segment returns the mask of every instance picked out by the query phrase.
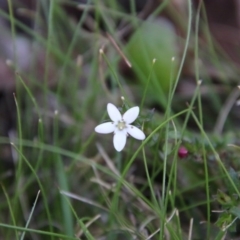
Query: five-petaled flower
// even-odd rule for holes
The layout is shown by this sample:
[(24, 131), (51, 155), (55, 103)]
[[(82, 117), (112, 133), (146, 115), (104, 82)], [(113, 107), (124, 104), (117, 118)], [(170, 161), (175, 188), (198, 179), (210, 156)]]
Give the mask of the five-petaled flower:
[(138, 128), (130, 124), (134, 122), (137, 118), (139, 114), (139, 107), (133, 107), (129, 109), (122, 115), (121, 114), (115, 105), (108, 103), (107, 106), (107, 111), (109, 116), (112, 121), (113, 122), (109, 122), (103, 123), (95, 127), (95, 131), (102, 134), (114, 133), (113, 142), (115, 148), (119, 153), (124, 148), (128, 135), (130, 135), (135, 138), (139, 140), (144, 140), (145, 138), (145, 134)]

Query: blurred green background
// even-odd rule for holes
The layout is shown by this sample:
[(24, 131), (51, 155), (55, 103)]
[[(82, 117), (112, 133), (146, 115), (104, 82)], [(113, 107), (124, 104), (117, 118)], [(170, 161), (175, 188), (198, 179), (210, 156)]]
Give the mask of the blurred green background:
[[(98, 1), (70, 0), (8, 0), (0, 2), (0, 175), (1, 182), (0, 195), (0, 239), (204, 239), (239, 239), (239, 149), (228, 144), (239, 145), (239, 95), (238, 82), (240, 58), (239, 53), (239, 4), (237, 0), (221, 1), (189, 1), (167, 0), (163, 1), (123, 0)], [(148, 138), (144, 144), (129, 138), (123, 152), (118, 153), (113, 149), (112, 135), (99, 135), (94, 132), (95, 126), (107, 120), (106, 105), (110, 102), (114, 104), (123, 112), (133, 106), (141, 106), (140, 116), (135, 125), (143, 128)], [(120, 100), (123, 95), (126, 101)], [(197, 83), (202, 80), (201, 86)]]

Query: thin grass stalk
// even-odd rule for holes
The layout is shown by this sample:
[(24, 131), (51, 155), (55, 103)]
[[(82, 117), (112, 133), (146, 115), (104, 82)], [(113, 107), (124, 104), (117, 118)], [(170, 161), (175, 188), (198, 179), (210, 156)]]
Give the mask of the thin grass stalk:
[(55, 233), (52, 231), (49, 232), (47, 231), (38, 230), (29, 228), (22, 227), (9, 225), (9, 224), (0, 223), (0, 227), (16, 230), (15, 231), (29, 232), (39, 234), (45, 236), (49, 236), (53, 239), (56, 238), (60, 239), (75, 240), (79, 240), (79, 238), (67, 236), (62, 234)]
[[(40, 189), (38, 192), (32, 208), (28, 219), (25, 226), (26, 230), (28, 227), (30, 222), (35, 209), (36, 205), (40, 192)], [(27, 231), (23, 231), (21, 236), (20, 240), (24, 240), (24, 239), (26, 232)]]
[(203, 136), (207, 141), (209, 145), (209, 146), (213, 153), (215, 157), (217, 162), (225, 174), (229, 181), (232, 186), (236, 192), (236, 194), (240, 199), (240, 192), (239, 190), (232, 179), (223, 163), (219, 155), (216, 151), (214, 147), (206, 133), (203, 128), (200, 122), (194, 113), (193, 111), (191, 114)]
[[(43, 198), (44, 205), (46, 212), (49, 223), (49, 231), (52, 232), (53, 232), (52, 220), (50, 212), (48, 205), (47, 197), (45, 193), (44, 188), (35, 170), (24, 155), (23, 156), (22, 149), (18, 148), (17, 147), (14, 143), (11, 143), (12, 147), (14, 147), (14, 148), (21, 157), (22, 161), (24, 161), (27, 165), (35, 177), (36, 180), (40, 188)], [(22, 140), (21, 142), (21, 147), (22, 145)]]
[[(210, 233), (210, 217), (211, 213), (210, 204), (210, 198), (209, 181), (208, 166), (206, 152), (205, 145), (202, 141), (202, 149), (204, 165), (205, 179), (205, 186), (207, 202), (207, 227), (206, 238), (209, 239)], [(199, 26), (200, 13), (202, 4), (202, 1), (201, 0), (198, 6), (196, 15), (195, 32), (195, 45), (194, 49), (195, 57), (195, 69), (196, 79), (197, 83), (201, 83), (201, 81), (199, 75), (199, 66), (198, 61), (199, 63), (198, 56), (199, 49), (198, 48), (199, 44), (198, 40)], [(198, 89), (198, 108), (200, 123), (203, 127), (203, 120), (202, 107), (201, 92), (199, 87)]]
[[(6, 190), (3, 184), (1, 184), (3, 191), (4, 194), (7, 201), (8, 207), (9, 207), (10, 215), (13, 225), (13, 226), (17, 226), (16, 221), (14, 214), (14, 208), (13, 208), (7, 192), (6, 191)], [(17, 240), (18, 238), (18, 234), (17, 230), (13, 231), (15, 232), (15, 236)], [(8, 240), (8, 237), (7, 238)]]
[[(63, 64), (62, 63), (60, 78), (58, 82), (57, 89), (57, 96), (59, 96), (63, 86), (62, 87), (65, 76), (66, 78), (65, 74), (66, 68), (68, 64), (68, 61), (70, 61), (71, 53), (72, 55), (73, 51), (78, 39), (77, 37), (79, 33), (81, 30), (82, 25), (86, 17), (88, 12), (88, 8), (86, 7), (85, 7), (82, 15), (77, 24), (76, 29), (74, 32), (73, 36), (68, 48)], [(91, 0), (87, 0), (86, 5), (87, 6), (89, 5), (90, 1)]]
[[(61, 205), (62, 211), (64, 217), (63, 220), (63, 224), (65, 231), (66, 235), (71, 236), (75, 235), (74, 234), (74, 227), (72, 215), (71, 210), (68, 204), (66, 204), (66, 200), (64, 197), (60, 196)], [(60, 154), (56, 154), (55, 157), (56, 158), (55, 167), (57, 170), (57, 174), (59, 186), (62, 190), (69, 191), (69, 185), (67, 179), (66, 172), (64, 169), (64, 165), (63, 165), (61, 156), (58, 155)], [(54, 114), (53, 132), (53, 136), (54, 146), (58, 146), (59, 133), (58, 122), (58, 111), (56, 110)]]

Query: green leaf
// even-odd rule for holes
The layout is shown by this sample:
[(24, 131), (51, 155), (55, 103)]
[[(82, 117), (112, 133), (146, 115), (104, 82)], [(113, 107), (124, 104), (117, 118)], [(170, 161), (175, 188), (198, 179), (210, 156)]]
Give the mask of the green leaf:
[(239, 218), (240, 220), (240, 208), (238, 207), (234, 207), (236, 206), (232, 207), (229, 211), (231, 213), (235, 216)]
[(171, 76), (175, 71), (171, 58), (177, 56), (176, 43), (176, 36), (173, 28), (170, 23), (162, 20), (156, 21), (147, 21), (141, 24), (136, 31), (132, 36), (126, 47), (126, 53), (130, 60), (133, 66), (133, 70), (136, 74), (139, 79), (145, 82), (151, 70), (152, 64), (153, 59), (156, 59), (153, 70), (152, 79), (152, 84), (150, 84), (155, 92), (160, 88), (165, 92), (169, 89)]
[(224, 229), (232, 222), (232, 214), (228, 213), (229, 212), (226, 212), (222, 213), (216, 223), (216, 224), (219, 228)]
[(231, 197), (224, 193), (223, 191), (219, 190), (218, 189), (217, 196), (217, 201), (224, 207), (231, 207), (233, 206), (233, 202)]
[[(229, 174), (234, 183), (239, 190), (240, 188), (240, 181), (238, 172), (237, 172), (232, 168), (229, 169)], [(236, 194), (236, 192), (231, 184), (231, 182), (230, 184), (227, 180), (226, 184), (228, 188), (229, 194), (231, 195)]]

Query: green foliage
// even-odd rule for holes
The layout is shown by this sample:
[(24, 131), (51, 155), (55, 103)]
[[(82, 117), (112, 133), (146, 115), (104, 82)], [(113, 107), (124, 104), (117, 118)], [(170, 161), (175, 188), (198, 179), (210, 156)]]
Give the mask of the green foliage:
[(147, 78), (151, 70), (152, 63), (153, 59), (156, 59), (156, 62), (154, 66), (152, 77), (151, 92), (154, 93), (153, 88), (158, 89), (162, 89), (159, 91), (167, 94), (170, 87), (171, 82), (175, 74), (176, 66), (172, 63), (172, 58), (177, 56), (176, 43), (176, 36), (173, 27), (163, 20), (159, 20), (155, 21), (149, 20), (139, 24), (136, 31), (132, 35), (130, 40), (127, 44), (125, 50), (133, 66), (133, 70), (136, 72), (137, 79), (141, 79), (142, 83), (146, 83)]
[[(0, 194), (0, 239), (13, 239), (53, 240), (62, 239), (107, 239), (172, 240), (199, 239), (217, 240), (222, 238), (231, 239), (238, 234), (240, 211), (240, 187), (239, 170), (239, 148), (226, 145), (230, 143), (239, 143), (240, 133), (231, 125), (232, 131), (218, 135), (213, 132), (216, 116), (209, 110), (211, 114), (205, 113), (214, 98), (219, 104), (223, 100), (218, 93), (225, 89), (226, 85), (216, 87), (207, 82), (203, 80), (202, 85), (194, 83), (200, 77), (198, 56), (206, 56), (210, 63), (215, 58), (204, 51), (204, 41), (192, 41), (198, 34), (196, 29), (192, 30), (193, 7), (190, 0), (184, 1), (184, 15), (178, 15), (178, 10), (172, 1), (146, 1), (148, 6), (154, 2), (158, 5), (144, 21), (137, 16), (144, 16), (145, 12), (135, 13), (137, 1), (127, 1), (130, 9), (126, 11), (119, 1), (87, 1), (87, 4), (77, 5), (77, 1), (54, 0), (50, 1), (39, 0), (34, 11), (26, 12), (33, 21), (31, 26), (26, 26), (20, 21), (12, 10), (14, 0), (8, 0), (9, 13), (0, 9), (0, 15), (11, 27), (6, 49), (12, 47), (16, 60), (11, 55), (7, 56), (11, 60), (6, 72), (17, 72), (13, 82), (17, 82), (16, 89), (11, 89), (8, 101), (1, 103), (6, 91), (0, 96), (0, 105), (3, 109), (11, 99), (16, 101), (8, 109), (15, 118), (7, 121), (8, 133), (0, 137), (0, 170), (1, 189)], [(140, 117), (133, 123), (143, 130), (147, 137), (143, 142), (134, 141), (129, 137), (126, 147), (121, 153), (116, 152), (112, 145), (112, 136), (98, 135), (94, 134), (94, 127), (108, 118), (105, 111), (107, 102), (113, 102), (123, 112), (136, 105), (141, 107)], [(124, 53), (130, 60), (134, 74), (125, 74), (121, 70)], [(24, 55), (18, 55), (18, 44), (26, 33), (25, 40), (32, 42)], [(181, 145), (188, 151), (186, 158), (179, 158), (178, 151)], [(177, 30), (187, 33), (185, 39), (181, 40), (176, 35)], [(207, 69), (208, 60), (202, 58), (201, 69)], [(29, 69), (21, 67), (21, 61), (28, 59)], [(0, 52), (0, 67), (5, 66), (6, 56), (2, 57)], [(178, 84), (187, 83), (183, 93), (178, 88)], [(191, 77), (182, 74), (183, 63)], [(196, 62), (195, 69), (191, 64), (189, 72), (189, 63)], [(23, 36), (16, 31), (21, 28)], [(214, 69), (215, 73), (223, 69)], [(1, 125), (1, 131), (7, 125)], [(12, 91), (17, 92), (12, 98)], [(165, 12), (161, 17), (161, 10)], [(172, 57), (177, 58), (174, 63)], [(216, 92), (211, 90), (217, 88)]]
[[(222, 211), (216, 223), (216, 225), (224, 231), (228, 230), (228, 231), (232, 232), (236, 232), (237, 223), (236, 220), (239, 219), (240, 221), (240, 198), (236, 193), (229, 182), (225, 181), (227, 182), (226, 186), (230, 186), (227, 188), (228, 194), (220, 190), (218, 190), (217, 194), (216, 199), (219, 203), (221, 205)], [(233, 181), (235, 185), (235, 186), (239, 186), (240, 181), (238, 173), (232, 168), (230, 168), (229, 173), (229, 175)]]

